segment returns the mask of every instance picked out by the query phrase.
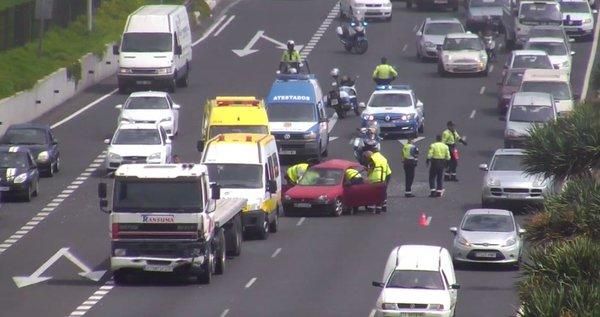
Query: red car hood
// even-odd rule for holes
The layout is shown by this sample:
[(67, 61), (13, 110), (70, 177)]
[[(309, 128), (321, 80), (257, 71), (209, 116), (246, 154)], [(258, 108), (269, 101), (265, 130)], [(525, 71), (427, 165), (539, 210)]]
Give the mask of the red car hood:
[(341, 183), (340, 185), (330, 186), (305, 186), (297, 185), (286, 191), (286, 195), (294, 199), (315, 199), (322, 195), (326, 195), (331, 198), (334, 197), (339, 196), (343, 193)]

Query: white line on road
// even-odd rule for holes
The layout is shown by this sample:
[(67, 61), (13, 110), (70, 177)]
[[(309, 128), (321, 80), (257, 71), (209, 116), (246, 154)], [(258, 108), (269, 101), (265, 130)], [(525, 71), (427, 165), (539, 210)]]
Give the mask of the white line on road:
[(229, 314), (229, 309), (225, 309), (220, 316), (220, 317), (224, 317), (227, 316), (228, 312)]
[(110, 92), (88, 104), (84, 107), (73, 113), (67, 117), (52, 125), (51, 128), (54, 129), (69, 121), (90, 108), (98, 104), (118, 91), (118, 89), (115, 89)]
[(274, 258), (280, 253), (282, 249), (280, 248), (279, 248), (275, 250), (271, 257)]
[(376, 310), (374, 309), (372, 310), (371, 311), (369, 315), (369, 317), (374, 317), (376, 313)]
[(432, 220), (432, 216), (428, 216), (426, 222), (426, 224), (424, 225), (429, 226)]
[(600, 22), (600, 14), (598, 14), (596, 23), (596, 27), (593, 38), (592, 47), (590, 54), (590, 58), (589, 58), (582, 88), (582, 92), (580, 97), (580, 101), (584, 101), (587, 95), (589, 87), (589, 82), (591, 75), (591, 73), (594, 67), (596, 51), (597, 51), (598, 42), (600, 30), (599, 24)]
[(413, 32), (416, 32), (419, 26), (418, 24), (413, 27)]
[[(329, 27), (333, 20), (339, 13), (339, 5), (336, 3), (330, 11), (325, 19), (321, 24), (317, 30), (310, 39), (309, 43), (313, 42), (315, 46), (321, 38), (322, 34), (324, 34)], [(314, 46), (312, 47), (304, 46), (300, 53), (303, 58), (306, 58), (314, 48)]]
[(488, 73), (491, 73), (493, 70), (494, 69), (494, 65), (492, 65), (494, 64), (490, 65)]
[(114, 288), (114, 284), (113, 280), (109, 280), (89, 297), (79, 306), (72, 312), (67, 317), (81, 316), (85, 315), (90, 309), (100, 301)]
[(484, 87), (483, 85), (480, 89), (479, 93), (482, 95), (483, 95), (486, 89), (485, 85)]
[(472, 110), (472, 111), (469, 117), (471, 118), (469, 119), (473, 119), (474, 118), (476, 114), (476, 110)]
[(253, 278), (249, 280), (247, 284), (245, 286), (246, 289), (249, 288), (256, 282), (257, 278), (255, 277), (253, 277)]
[(337, 113), (334, 113), (330, 119), (328, 126), (328, 133), (332, 133), (331, 132), (333, 129), (338, 120), (338, 116)]
[(217, 37), (232, 21), (237, 16), (233, 15), (232, 15), (213, 35), (213, 37)]
[(301, 226), (305, 220), (306, 219), (305, 217), (301, 217), (297, 223), (297, 226)]
[(402, 47), (402, 52), (405, 52), (408, 46), (408, 44), (404, 44), (403, 49)]
[(218, 20), (208, 29), (206, 31), (203, 35), (203, 36), (199, 38), (199, 39), (192, 43), (192, 47), (196, 46), (197, 45), (203, 41), (219, 26), (221, 22), (227, 18), (227, 17), (228, 16), (224, 15)]

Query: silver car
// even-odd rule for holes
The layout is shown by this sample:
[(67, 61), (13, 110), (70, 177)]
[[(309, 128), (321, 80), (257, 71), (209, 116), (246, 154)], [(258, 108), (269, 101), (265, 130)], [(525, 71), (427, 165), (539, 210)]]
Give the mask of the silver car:
[(453, 243), (451, 252), (454, 261), (458, 263), (464, 262), (477, 263), (507, 263), (514, 264), (517, 268), (521, 260), (523, 243), (522, 236), (525, 230), (520, 228), (516, 222), (511, 211), (499, 209), (470, 209), (463, 216), (460, 227), (451, 227), (450, 230), (455, 236)]
[(505, 148), (519, 147), (526, 141), (530, 134), (530, 129), (535, 125), (551, 121), (557, 119), (557, 111), (554, 98), (550, 93), (532, 92), (518, 92), (513, 95), (508, 107), (504, 137)]
[(552, 187), (552, 180), (544, 178), (542, 175), (533, 175), (526, 173), (522, 162), (524, 154), (524, 149), (498, 149), (494, 154), (489, 164), (482, 164), (478, 167), (486, 172), (483, 181), (481, 202), (483, 207), (489, 207), (495, 204), (512, 202), (515, 203), (543, 203), (545, 196), (551, 193)]
[(455, 18), (447, 18), (439, 19), (427, 18), (421, 25), (416, 34), (417, 57), (421, 60), (430, 59), (434, 59), (438, 57), (438, 49), (440, 49), (444, 42), (445, 36), (450, 33), (464, 33), (465, 30), (461, 22)]

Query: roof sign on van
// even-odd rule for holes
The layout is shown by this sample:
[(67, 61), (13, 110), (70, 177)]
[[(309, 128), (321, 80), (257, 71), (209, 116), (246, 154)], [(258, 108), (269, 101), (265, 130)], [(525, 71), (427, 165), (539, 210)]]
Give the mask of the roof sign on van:
[(240, 106), (253, 106), (257, 107), (260, 106), (260, 101), (258, 100), (246, 101), (248, 100), (218, 100), (217, 102), (217, 106), (221, 107), (222, 106), (233, 106), (231, 105)]
[(272, 101), (305, 101), (310, 102), (311, 100), (310, 96), (294, 95), (277, 95), (272, 98)]

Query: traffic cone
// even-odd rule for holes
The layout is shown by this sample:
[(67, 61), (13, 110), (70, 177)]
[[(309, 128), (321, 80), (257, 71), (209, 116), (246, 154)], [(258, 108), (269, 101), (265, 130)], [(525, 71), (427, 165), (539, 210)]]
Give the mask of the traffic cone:
[(423, 211), (419, 219), (419, 224), (421, 227), (425, 227), (429, 225), (426, 214)]

